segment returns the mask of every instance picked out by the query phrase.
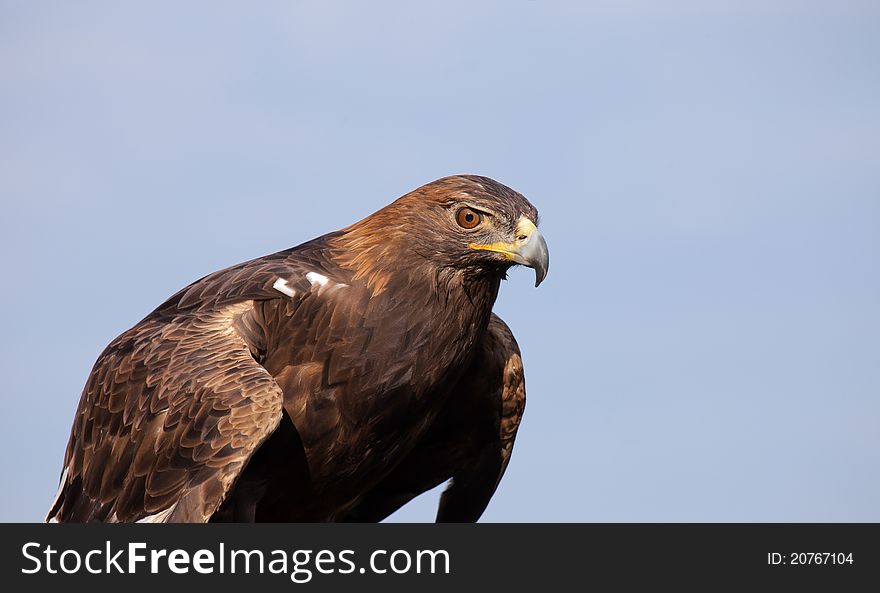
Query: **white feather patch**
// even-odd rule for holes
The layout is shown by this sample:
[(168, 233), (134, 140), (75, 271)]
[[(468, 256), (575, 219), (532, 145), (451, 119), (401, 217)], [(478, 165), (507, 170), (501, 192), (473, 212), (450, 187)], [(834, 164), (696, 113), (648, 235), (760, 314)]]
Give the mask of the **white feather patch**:
[(143, 518), (137, 521), (137, 523), (164, 523), (167, 518), (169, 517), (176, 507), (177, 502), (169, 508), (152, 515)]
[(328, 283), (328, 278), (321, 274), (314, 272), (308, 272), (306, 275), (307, 280), (314, 286), (316, 284), (322, 287)]
[(288, 284), (286, 280), (281, 278), (278, 278), (273, 285), (274, 289), (290, 297), (294, 297), (296, 293)]
[[(51, 505), (50, 504), (50, 509), (54, 509), (55, 506), (60, 498), (66, 484), (66, 480), (68, 473), (69, 468), (65, 466), (65, 468), (60, 479), (60, 484), (58, 490), (54, 499)], [(58, 523), (57, 515), (51, 517), (47, 517), (47, 523)]]

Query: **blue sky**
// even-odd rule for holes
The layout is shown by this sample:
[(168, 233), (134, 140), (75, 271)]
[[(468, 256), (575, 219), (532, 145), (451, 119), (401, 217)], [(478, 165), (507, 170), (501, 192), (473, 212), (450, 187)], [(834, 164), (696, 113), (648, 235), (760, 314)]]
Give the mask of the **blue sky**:
[[(4, 290), (0, 291), (2, 411), (0, 415), (0, 521), (41, 520), (54, 494), (72, 416), (90, 367), (103, 347), (180, 287), (213, 270), (287, 247), (353, 222), (420, 184), (454, 172), (486, 174), (523, 192), (539, 208), (553, 263), (547, 281), (535, 291), (528, 271), (514, 271), (495, 307), (519, 336), (526, 367), (529, 400), (510, 469), (483, 519), (489, 521), (880, 521), (880, 124), (880, 8), (874, 2), (329, 2), (183, 3), (15, 2), (0, 2), (0, 251)], [(432, 520), (436, 490), (397, 513), (394, 520)]]

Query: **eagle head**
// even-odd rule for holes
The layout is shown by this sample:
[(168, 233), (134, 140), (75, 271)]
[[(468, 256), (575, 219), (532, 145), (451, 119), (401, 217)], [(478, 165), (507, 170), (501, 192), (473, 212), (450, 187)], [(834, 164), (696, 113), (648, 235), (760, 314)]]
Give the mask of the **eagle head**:
[(343, 230), (337, 243), (341, 248), (337, 258), (344, 266), (355, 270), (355, 277), (364, 277), (374, 290), (382, 291), (389, 274), (411, 266), (461, 270), (466, 274), (503, 277), (512, 265), (524, 265), (535, 269), (536, 288), (546, 276), (549, 265), (549, 254), (546, 242), (539, 230), (537, 209), (521, 194), (490, 178), (470, 175), (459, 175), (440, 179), (417, 188), (365, 219)]

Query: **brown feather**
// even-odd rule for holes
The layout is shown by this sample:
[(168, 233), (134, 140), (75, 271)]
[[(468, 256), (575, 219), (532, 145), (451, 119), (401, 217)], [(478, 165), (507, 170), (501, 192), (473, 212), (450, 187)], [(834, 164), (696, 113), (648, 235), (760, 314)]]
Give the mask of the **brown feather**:
[(443, 493), (437, 521), (469, 522), (477, 520), (484, 510), (502, 477), (510, 459), (516, 434), (525, 406), (525, 382), (518, 345), (509, 328), (498, 316), (494, 314), (477, 355), (455, 388), (445, 407), (417, 447), (344, 518), (348, 521), (380, 521), (418, 495), (451, 479), (451, 486)]
[(287, 250), (210, 274), (175, 294), (134, 327), (113, 341), (98, 359), (84, 389), (67, 448), (59, 495), (47, 518), (54, 521), (317, 521), (379, 519), (423, 489), (452, 478), (437, 519), (474, 521), (484, 509), (507, 465), (524, 403), (524, 382), (518, 348), (508, 328), (490, 312), (509, 261), (467, 247), (475, 236), (454, 225), (454, 209), (461, 202), (491, 210), (496, 222), (478, 231), (487, 243), (512, 230), (521, 215), (537, 222), (537, 212), (522, 196), (486, 177), (449, 177), (421, 187), (354, 225)]

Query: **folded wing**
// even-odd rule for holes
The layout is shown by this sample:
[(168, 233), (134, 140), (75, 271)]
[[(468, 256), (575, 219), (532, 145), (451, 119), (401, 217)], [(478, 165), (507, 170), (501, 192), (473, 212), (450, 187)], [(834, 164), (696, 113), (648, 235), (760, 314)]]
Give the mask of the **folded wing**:
[(254, 359), (247, 343), (234, 327), (235, 320), (254, 306), (250, 300), (201, 311), (186, 312), (173, 319), (148, 318), (112, 342), (98, 359), (83, 392), (67, 449), (59, 492), (46, 520), (52, 522), (179, 522), (201, 522), (209, 519), (251, 454), (276, 427), (281, 417), (282, 395), (277, 383)]

